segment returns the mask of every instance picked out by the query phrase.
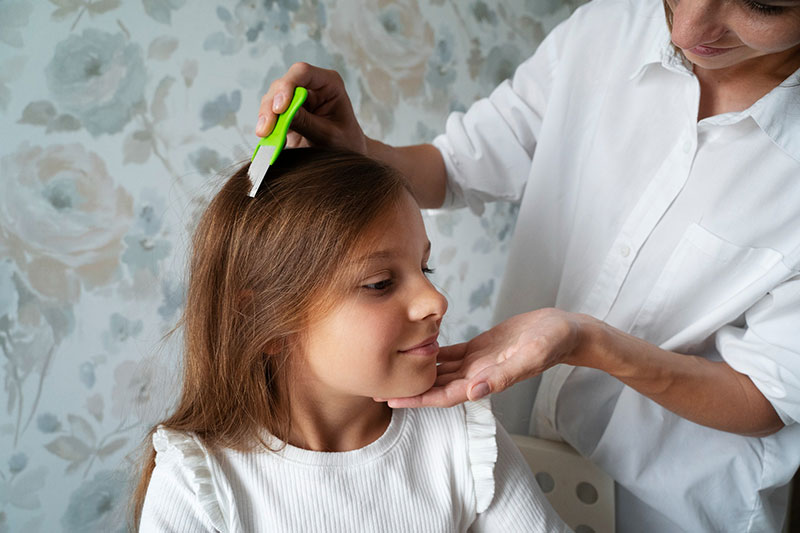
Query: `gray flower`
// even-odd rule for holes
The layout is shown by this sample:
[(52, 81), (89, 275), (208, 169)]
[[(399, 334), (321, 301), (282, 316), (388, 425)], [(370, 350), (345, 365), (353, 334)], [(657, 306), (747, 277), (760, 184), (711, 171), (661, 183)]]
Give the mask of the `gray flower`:
[(189, 160), (192, 166), (205, 177), (209, 177), (218, 173), (222, 170), (232, 165), (232, 160), (226, 157), (221, 156), (217, 151), (206, 147), (202, 147), (189, 154)]
[(160, 262), (169, 255), (171, 248), (170, 242), (164, 239), (156, 239), (143, 235), (127, 235), (123, 239), (127, 247), (121, 257), (122, 262), (130, 266), (132, 270), (141, 269), (150, 270), (154, 275), (158, 274)]
[(27, 466), (28, 462), (28, 458), (26, 454), (22, 452), (20, 452), (12, 456), (11, 456), (8, 462), (10, 474), (15, 474), (21, 472)]
[(488, 87), (494, 87), (504, 80), (512, 77), (516, 68), (521, 62), (524, 59), (519, 49), (514, 44), (507, 44), (499, 46), (493, 47), (489, 53), (485, 61), (481, 70), (480, 77), (483, 84)]
[(479, 308), (486, 308), (490, 306), (492, 296), (494, 292), (494, 279), (489, 279), (488, 281), (483, 283), (477, 288), (472, 291), (469, 298), (469, 308), (470, 312), (474, 311)]
[(140, 45), (127, 42), (123, 34), (112, 34), (93, 29), (87, 29), (79, 36), (73, 35), (58, 44), (53, 58), (46, 68), (48, 86), (54, 98), (65, 110), (79, 118), (87, 130), (95, 136), (105, 133), (116, 133), (122, 130), (135, 113), (137, 104), (142, 103), (145, 83), (145, 71)]
[(143, 328), (143, 324), (141, 320), (131, 320), (118, 313), (113, 313), (110, 318), (109, 330), (103, 333), (104, 346), (111, 352), (115, 352), (119, 351), (119, 346), (128, 340), (129, 338), (138, 336), (141, 332)]
[(33, 5), (26, 2), (8, 0), (0, 3), (0, 41), (16, 48), (22, 48), (24, 44), (23, 37), (23, 32), (28, 23), (29, 16), (33, 9)]
[(444, 27), (437, 32), (437, 39), (427, 66), (426, 80), (432, 87), (439, 88), (447, 88), (455, 81), (457, 66), (454, 60), (454, 38), (452, 33), (448, 28)]
[(111, 471), (105, 470), (97, 472), (92, 480), (84, 482), (80, 487), (71, 494), (69, 504), (61, 520), (61, 524), (65, 532), (87, 533), (96, 531), (108, 532), (122, 530), (119, 524), (124, 524), (125, 490), (127, 482), (127, 478), (123, 471), (117, 470)]
[(239, 110), (241, 105), (241, 91), (235, 90), (228, 95), (222, 94), (212, 101), (206, 103), (201, 110), (201, 114), (202, 124), (201, 129), (205, 130), (218, 125), (227, 127), (236, 125), (236, 114)]
[(166, 320), (170, 320), (177, 311), (183, 306), (185, 299), (185, 285), (179, 282), (167, 280), (162, 283), (162, 291), (164, 299), (162, 305), (158, 307), (158, 312), (161, 317)]
[(41, 432), (46, 433), (54, 433), (58, 431), (61, 427), (60, 422), (56, 416), (51, 413), (43, 413), (37, 417), (37, 426)]
[(162, 23), (167, 24), (171, 24), (171, 14), (173, 10), (177, 10), (184, 5), (186, 0), (142, 0), (143, 5), (147, 14), (155, 20)]
[(95, 365), (88, 361), (81, 364), (79, 368), (79, 380), (88, 388), (92, 388), (96, 381), (95, 370)]
[[(223, 6), (217, 7), (216, 12), (218, 19), (224, 23), (225, 31), (218, 31), (208, 36), (205, 40), (203, 46), (205, 50), (211, 51), (215, 50), (224, 55), (232, 55), (238, 52), (245, 45), (255, 44), (259, 40), (263, 42), (273, 42), (284, 39), (293, 26), (293, 16), (300, 8), (300, 4), (295, 0), (267, 0), (260, 2), (254, 2), (250, 0), (239, 0), (232, 12)], [(324, 23), (324, 8), (317, 7), (318, 23)], [(260, 55), (266, 49), (259, 47), (251, 49), (251, 54)]]

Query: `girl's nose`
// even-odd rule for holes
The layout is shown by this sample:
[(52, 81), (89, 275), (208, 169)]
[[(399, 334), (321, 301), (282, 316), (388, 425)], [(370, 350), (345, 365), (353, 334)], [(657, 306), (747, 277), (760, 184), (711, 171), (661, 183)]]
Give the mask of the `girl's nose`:
[(448, 305), (446, 298), (441, 294), (427, 278), (420, 282), (412, 299), (409, 309), (409, 316), (412, 321), (418, 321), (428, 319), (440, 320), (446, 312)]
[(681, 0), (674, 3), (671, 39), (674, 44), (681, 49), (688, 50), (700, 45), (706, 45), (711, 46), (723, 36), (727, 28), (724, 20), (727, 7), (724, 3), (717, 0)]

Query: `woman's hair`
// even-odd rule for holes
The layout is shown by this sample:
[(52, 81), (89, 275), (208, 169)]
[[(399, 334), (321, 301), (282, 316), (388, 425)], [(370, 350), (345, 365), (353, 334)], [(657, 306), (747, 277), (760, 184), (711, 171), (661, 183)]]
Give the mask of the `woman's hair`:
[(287, 362), (308, 319), (330, 308), (347, 280), (352, 283), (352, 256), (369, 244), (364, 241), (366, 230), (400, 199), (404, 191), (411, 192), (404, 178), (395, 170), (359, 154), (320, 148), (285, 149), (270, 169), (255, 199), (247, 195), (250, 186), (245, 163), (228, 179), (209, 204), (194, 233), (186, 305), (181, 322), (184, 338), (183, 390), (174, 413), (151, 429), (144, 441), (146, 460), (130, 506), (133, 525), (137, 530), (145, 495), (156, 460), (150, 438), (159, 424), (178, 431), (195, 433), (207, 446), (245, 450), (262, 443), (264, 430), (284, 441), (288, 438), (290, 428)]
[(669, 32), (671, 33), (672, 29), (673, 21), (673, 12), (668, 3), (667, 0), (663, 0), (663, 2), (665, 13), (666, 20)]

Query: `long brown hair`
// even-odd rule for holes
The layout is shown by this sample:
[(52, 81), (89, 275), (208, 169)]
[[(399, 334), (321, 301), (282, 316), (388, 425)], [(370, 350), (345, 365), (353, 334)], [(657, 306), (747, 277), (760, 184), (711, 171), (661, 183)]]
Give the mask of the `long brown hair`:
[(284, 441), (289, 436), (288, 369), (294, 341), (310, 317), (329, 308), (344, 280), (350, 278), (346, 265), (354, 263), (347, 260), (362, 246), (364, 233), (409, 187), (397, 171), (358, 154), (317, 148), (285, 150), (271, 168), (255, 199), (248, 197), (247, 163), (239, 168), (224, 184), (205, 211), (193, 236), (187, 299), (183, 316), (184, 364), (182, 393), (174, 413), (151, 429), (144, 441), (145, 458), (139, 482), (132, 497), (130, 518), (136, 531), (156, 458), (150, 441), (159, 424), (181, 432), (193, 432), (210, 448), (223, 447), (241, 450), (267, 444), (261, 439), (264, 430)]

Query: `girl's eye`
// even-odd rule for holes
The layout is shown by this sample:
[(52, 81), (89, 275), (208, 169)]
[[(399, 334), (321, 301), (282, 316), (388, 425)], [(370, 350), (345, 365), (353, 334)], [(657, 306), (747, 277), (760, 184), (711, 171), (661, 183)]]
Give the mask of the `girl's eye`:
[(393, 280), (391, 278), (387, 278), (374, 283), (365, 284), (363, 287), (370, 290), (383, 291), (387, 290), (393, 284)]
[(435, 271), (435, 269), (425, 266), (422, 268), (422, 272), (427, 275), (433, 274)]
[(779, 14), (785, 9), (782, 7), (766, 5), (752, 0), (743, 0), (745, 6), (751, 10), (760, 14), (769, 15)]

